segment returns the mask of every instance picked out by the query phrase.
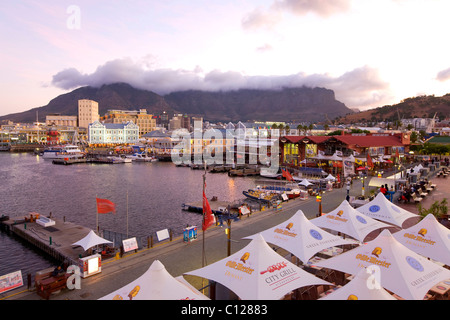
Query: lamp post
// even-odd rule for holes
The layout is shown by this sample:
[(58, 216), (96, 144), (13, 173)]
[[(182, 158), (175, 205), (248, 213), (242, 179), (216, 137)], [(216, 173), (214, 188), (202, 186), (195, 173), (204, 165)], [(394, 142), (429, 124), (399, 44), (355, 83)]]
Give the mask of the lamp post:
[(322, 216), (322, 202), (321, 191), (319, 191), (319, 195), (316, 196), (316, 202), (320, 203), (319, 204), (319, 210), (317, 216), (318, 217)]

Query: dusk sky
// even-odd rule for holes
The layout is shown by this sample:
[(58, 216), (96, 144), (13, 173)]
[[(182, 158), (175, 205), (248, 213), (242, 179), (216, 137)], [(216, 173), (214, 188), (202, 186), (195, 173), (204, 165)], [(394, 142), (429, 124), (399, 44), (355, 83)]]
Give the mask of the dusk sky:
[(117, 82), (126, 82), (137, 88), (150, 90), (160, 94), (187, 89), (222, 90), (245, 88), (275, 88), (301, 86), (324, 87), (334, 90), (337, 99), (351, 108), (363, 109), (398, 103), (404, 98), (427, 94), (439, 96), (450, 92), (450, 44), (447, 33), (450, 29), (450, 0), (253, 0), (128, 1), (99, 0), (91, 1), (24, 1), (2, 0), (0, 4), (0, 42), (1, 86), (0, 115), (14, 113), (45, 105), (56, 96), (86, 85), (97, 86)]

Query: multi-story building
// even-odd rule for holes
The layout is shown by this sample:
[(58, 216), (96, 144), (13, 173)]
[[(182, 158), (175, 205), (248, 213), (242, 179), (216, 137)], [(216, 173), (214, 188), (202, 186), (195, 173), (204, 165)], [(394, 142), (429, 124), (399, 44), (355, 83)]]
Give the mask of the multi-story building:
[(77, 127), (77, 120), (78, 120), (77, 116), (70, 116), (58, 114), (54, 113), (56, 114), (47, 114), (46, 117), (46, 125), (49, 126), (56, 126)]
[(92, 100), (84, 99), (80, 99), (82, 100), (78, 100), (78, 126), (82, 128), (88, 128), (90, 123), (91, 124), (95, 121), (99, 120), (99, 111), (98, 102)]
[(108, 110), (104, 117), (101, 117), (101, 121), (104, 123), (113, 123), (117, 124), (124, 123), (131, 121), (136, 124), (139, 128), (139, 136), (142, 136), (156, 129), (156, 118), (151, 114), (147, 114), (147, 109), (140, 109), (139, 111), (125, 110)]
[(91, 145), (96, 145), (101, 144), (105, 145), (126, 144), (136, 144), (139, 139), (139, 127), (131, 121), (124, 123), (102, 123), (97, 120), (90, 124), (88, 128), (88, 143)]

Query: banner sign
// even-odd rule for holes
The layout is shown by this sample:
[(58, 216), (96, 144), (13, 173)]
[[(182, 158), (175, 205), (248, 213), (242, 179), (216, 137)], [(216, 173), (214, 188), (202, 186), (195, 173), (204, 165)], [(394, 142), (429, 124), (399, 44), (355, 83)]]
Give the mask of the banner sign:
[(22, 275), (20, 270), (15, 272), (14, 272), (1, 276), (0, 277), (0, 293), (4, 293), (5, 292), (19, 287), (23, 285), (23, 280)]

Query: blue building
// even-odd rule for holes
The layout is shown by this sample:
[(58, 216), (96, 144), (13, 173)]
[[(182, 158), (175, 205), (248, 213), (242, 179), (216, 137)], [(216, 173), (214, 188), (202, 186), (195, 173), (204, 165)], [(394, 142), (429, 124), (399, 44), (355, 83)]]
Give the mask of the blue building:
[(135, 124), (131, 121), (124, 123), (119, 124), (117, 123), (102, 123), (98, 121), (94, 121), (93, 123), (89, 124), (88, 131), (88, 140), (89, 144), (134, 144), (138, 143), (139, 137), (139, 126)]

